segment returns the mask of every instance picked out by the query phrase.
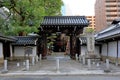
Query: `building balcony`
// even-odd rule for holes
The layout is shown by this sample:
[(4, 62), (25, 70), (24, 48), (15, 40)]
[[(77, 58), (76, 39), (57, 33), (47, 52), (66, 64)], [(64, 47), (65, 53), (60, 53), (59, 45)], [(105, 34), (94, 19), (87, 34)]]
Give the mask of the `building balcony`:
[(110, 3), (105, 3), (105, 5), (117, 5), (119, 3), (115, 2), (108, 2)]
[(117, 10), (119, 8), (115, 7), (106, 7), (106, 10)]
[(106, 12), (106, 15), (111, 15), (109, 16), (113, 15), (117, 15), (119, 13), (117, 12)]

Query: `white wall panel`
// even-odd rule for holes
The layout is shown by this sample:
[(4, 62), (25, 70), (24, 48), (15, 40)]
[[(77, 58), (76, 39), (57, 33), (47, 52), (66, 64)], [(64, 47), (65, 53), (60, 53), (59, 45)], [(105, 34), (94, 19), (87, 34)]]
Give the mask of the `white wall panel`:
[(16, 46), (14, 49), (14, 56), (24, 56), (24, 51), (25, 53), (24, 48), (25, 47), (22, 47)]
[(103, 56), (107, 56), (107, 44), (103, 44), (102, 47), (102, 54)]
[(120, 57), (120, 40), (118, 43), (119, 48), (118, 46), (118, 57)]
[(109, 42), (108, 45), (109, 45), (108, 52), (108, 56), (115, 57), (117, 56), (117, 42), (115, 41), (113, 42)]
[(0, 58), (3, 58), (3, 45), (0, 41)]
[[(20, 46), (16, 46), (14, 49), (14, 56), (24, 56), (25, 52), (25, 47), (21, 46), (20, 48)], [(36, 56), (37, 52), (36, 54), (36, 47), (35, 46), (31, 48), (33, 48), (32, 54), (29, 56)]]

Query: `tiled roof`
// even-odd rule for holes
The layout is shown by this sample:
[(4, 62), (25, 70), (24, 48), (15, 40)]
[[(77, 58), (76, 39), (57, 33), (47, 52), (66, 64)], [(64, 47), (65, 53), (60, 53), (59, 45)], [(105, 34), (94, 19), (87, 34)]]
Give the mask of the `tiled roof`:
[(96, 40), (103, 40), (112, 38), (120, 36), (120, 22), (116, 24), (112, 24), (106, 29), (105, 29), (102, 31), (98, 33), (97, 32)]
[(72, 33), (76, 34), (77, 35), (81, 34), (83, 32), (83, 28), (88, 26), (89, 25), (89, 21), (87, 20), (85, 16), (45, 16), (42, 23), (41, 23), (39, 28), (40, 32), (38, 33), (42, 34), (42, 32), (53, 33), (57, 32), (66, 33), (64, 34), (68, 35)]
[(41, 25), (41, 26), (48, 25), (77, 25), (88, 26), (89, 23), (87, 19), (83, 16), (45, 16), (42, 24)]
[(17, 40), (16, 43), (11, 44), (13, 45), (17, 45), (15, 46), (19, 45), (18, 46), (31, 45), (36, 45), (36, 42), (35, 42), (37, 39), (37, 37), (25, 36), (18, 36), (14, 38), (18, 39)]
[(6, 41), (11, 42), (15, 42), (17, 40), (13, 37), (8, 37), (1, 34), (0, 35), (0, 41)]

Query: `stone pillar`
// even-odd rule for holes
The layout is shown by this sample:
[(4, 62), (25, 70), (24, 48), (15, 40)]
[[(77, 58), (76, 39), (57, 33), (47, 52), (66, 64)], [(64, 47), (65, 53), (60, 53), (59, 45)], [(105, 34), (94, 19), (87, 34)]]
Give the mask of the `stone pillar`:
[(60, 67), (59, 58), (57, 58), (56, 61), (56, 68), (58, 72), (59, 70), (59, 65)]
[(88, 61), (87, 62), (88, 64), (88, 68), (91, 68), (91, 59), (87, 59)]
[(28, 72), (29, 68), (29, 60), (26, 60), (26, 69)]
[(8, 67), (7, 69), (8, 65), (8, 61), (6, 60), (4, 60), (4, 71), (8, 71)]
[(87, 41), (87, 48), (88, 54), (93, 53), (94, 55), (95, 42), (94, 37), (94, 33), (86, 33)]
[(21, 66), (20, 65), (19, 61), (17, 64), (17, 67)]
[(106, 67), (108, 70), (110, 66), (109, 65), (109, 59), (106, 59)]
[(105, 68), (104, 72), (110, 72), (111, 70), (110, 71), (109, 59), (106, 59), (106, 70)]
[(85, 64), (85, 56), (82, 56), (82, 63)]
[(94, 33), (92, 32), (88, 32), (87, 34), (86, 32), (87, 42), (87, 58), (94, 59), (97, 57), (99, 57), (99, 54), (96, 54), (94, 48), (95, 50), (95, 46)]

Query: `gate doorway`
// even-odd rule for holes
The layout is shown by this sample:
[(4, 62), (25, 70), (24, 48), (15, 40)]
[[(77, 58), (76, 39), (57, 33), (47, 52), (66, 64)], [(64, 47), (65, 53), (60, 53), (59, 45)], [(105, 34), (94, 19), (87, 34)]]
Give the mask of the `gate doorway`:
[[(42, 23), (40, 25), (39, 30), (39, 34), (41, 37), (38, 41), (39, 45), (38, 43), (38, 55), (41, 54), (42, 54), (42, 58), (46, 58), (48, 51), (49, 45), (48, 47), (48, 42), (52, 40), (53, 40), (52, 43), (53, 43), (52, 47), (53, 51), (59, 52), (67, 50), (66, 48), (67, 44), (68, 43), (69, 45), (69, 52), (70, 58), (74, 59), (75, 57), (76, 52), (79, 56), (80, 52), (81, 54), (80, 41), (78, 41), (80, 36), (81, 33), (82, 35), (84, 27), (87, 27), (89, 23), (87, 19), (83, 16), (45, 16)], [(60, 39), (62, 34), (66, 34), (64, 35), (69, 37), (69, 39), (65, 41), (69, 41), (69, 44), (68, 42), (64, 42), (66, 43), (62, 42), (65, 40)], [(56, 39), (54, 35), (54, 37), (51, 38), (53, 39), (49, 39), (53, 34), (56, 35)]]

